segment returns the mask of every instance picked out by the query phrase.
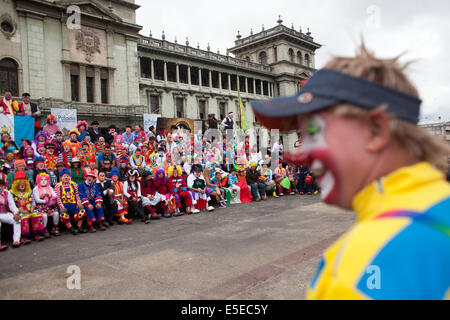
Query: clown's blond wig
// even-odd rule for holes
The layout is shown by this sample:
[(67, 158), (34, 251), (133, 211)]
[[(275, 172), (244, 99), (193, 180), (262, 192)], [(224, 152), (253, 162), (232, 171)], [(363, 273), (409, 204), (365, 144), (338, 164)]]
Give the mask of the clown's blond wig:
[[(410, 63), (402, 64), (399, 61), (400, 56), (390, 59), (381, 59), (377, 58), (362, 44), (356, 56), (351, 58), (345, 57), (336, 57), (326, 64), (324, 68), (331, 69), (371, 81), (410, 95), (416, 97), (420, 96), (418, 91), (404, 73)], [(450, 152), (450, 145), (440, 137), (432, 135), (422, 128), (418, 126), (399, 119), (391, 114), (391, 126), (393, 138), (402, 146), (414, 157), (421, 161), (427, 161), (444, 171), (447, 169)], [(344, 104), (335, 107), (334, 111), (338, 114), (344, 116), (357, 117), (363, 119), (369, 115), (370, 111), (350, 104)], [(383, 105), (379, 107), (383, 110)]]
[(175, 166), (170, 166), (168, 169), (168, 175), (169, 177), (173, 177), (175, 168), (176, 168), (176, 171), (178, 175), (178, 177), (181, 177), (182, 175), (182, 168), (179, 166), (173, 167)]

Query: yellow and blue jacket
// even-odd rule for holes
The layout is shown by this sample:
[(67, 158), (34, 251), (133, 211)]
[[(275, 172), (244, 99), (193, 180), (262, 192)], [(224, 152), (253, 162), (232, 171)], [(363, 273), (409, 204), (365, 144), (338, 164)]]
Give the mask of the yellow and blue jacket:
[(426, 161), (415, 165), (402, 168), (364, 188), (353, 200), (353, 208), (357, 215), (356, 224), (327, 249), (320, 260), (318, 269), (307, 291), (307, 299), (355, 299), (408, 300), (429, 299), (433, 300), (450, 299), (450, 184), (446, 182), (443, 174)]

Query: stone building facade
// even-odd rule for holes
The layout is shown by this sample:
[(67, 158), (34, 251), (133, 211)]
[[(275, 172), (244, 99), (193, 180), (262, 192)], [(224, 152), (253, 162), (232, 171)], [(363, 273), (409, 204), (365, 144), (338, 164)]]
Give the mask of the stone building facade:
[[(136, 24), (136, 11), (140, 7), (132, 0), (55, 0), (2, 0), (0, 43), (0, 85), (2, 89), (9, 87), (18, 98), (24, 92), (29, 92), (46, 116), (52, 108), (76, 108), (79, 119), (98, 120), (104, 126), (114, 123), (120, 128), (126, 125), (142, 124), (143, 113), (157, 113), (166, 118), (186, 118), (204, 120), (213, 112), (219, 120), (232, 110), (236, 113), (235, 121), (239, 119), (238, 89), (244, 102), (250, 127), (258, 131), (259, 126), (249, 106), (251, 100), (262, 99), (295, 94), (302, 84), (315, 70), (315, 51), (321, 47), (311, 36), (310, 32), (305, 33), (284, 26), (280, 17), (275, 27), (244, 37), (238, 34), (233, 47), (224, 55), (207, 50), (192, 46), (187, 39), (181, 43), (167, 41), (163, 35), (160, 39), (139, 34), (143, 27)], [(298, 138), (296, 133), (282, 135), (288, 149)]]

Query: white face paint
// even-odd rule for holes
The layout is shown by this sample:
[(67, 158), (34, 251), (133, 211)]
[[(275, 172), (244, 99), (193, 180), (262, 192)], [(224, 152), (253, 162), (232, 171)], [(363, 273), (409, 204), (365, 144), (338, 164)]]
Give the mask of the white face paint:
[(337, 183), (335, 173), (333, 169), (333, 164), (331, 160), (329, 149), (326, 139), (326, 130), (327, 128), (325, 119), (319, 115), (313, 115), (305, 124), (303, 131), (305, 135), (304, 141), (300, 149), (301, 153), (307, 156), (307, 163), (317, 182), (321, 189), (321, 197), (325, 203), (333, 203), (331, 197), (335, 196)]
[(41, 180), (40, 184), (42, 187), (46, 187), (48, 185), (48, 181), (46, 177), (42, 177)]

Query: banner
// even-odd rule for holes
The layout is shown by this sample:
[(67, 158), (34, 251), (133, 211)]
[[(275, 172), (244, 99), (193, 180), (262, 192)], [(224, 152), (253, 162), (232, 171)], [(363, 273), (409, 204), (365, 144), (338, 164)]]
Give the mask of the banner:
[(62, 109), (52, 108), (51, 110), (51, 114), (55, 116), (59, 127), (67, 133), (68, 131), (76, 128), (77, 120), (77, 110), (75, 109)]
[(21, 148), (22, 144), (22, 139), (26, 139), (31, 141), (34, 140), (34, 118), (28, 115), (24, 116), (17, 116), (0, 114), (0, 122), (1, 132), (8, 132), (10, 135), (12, 140), (15, 141), (18, 148)]
[(156, 128), (157, 126), (157, 120), (162, 116), (158, 114), (143, 114), (143, 119), (144, 125), (143, 123), (143, 128), (145, 132), (148, 132), (150, 127), (153, 126)]
[(238, 89), (238, 98), (239, 102), (240, 114), (241, 128), (244, 132), (249, 129), (245, 108), (241, 98), (240, 92)]

